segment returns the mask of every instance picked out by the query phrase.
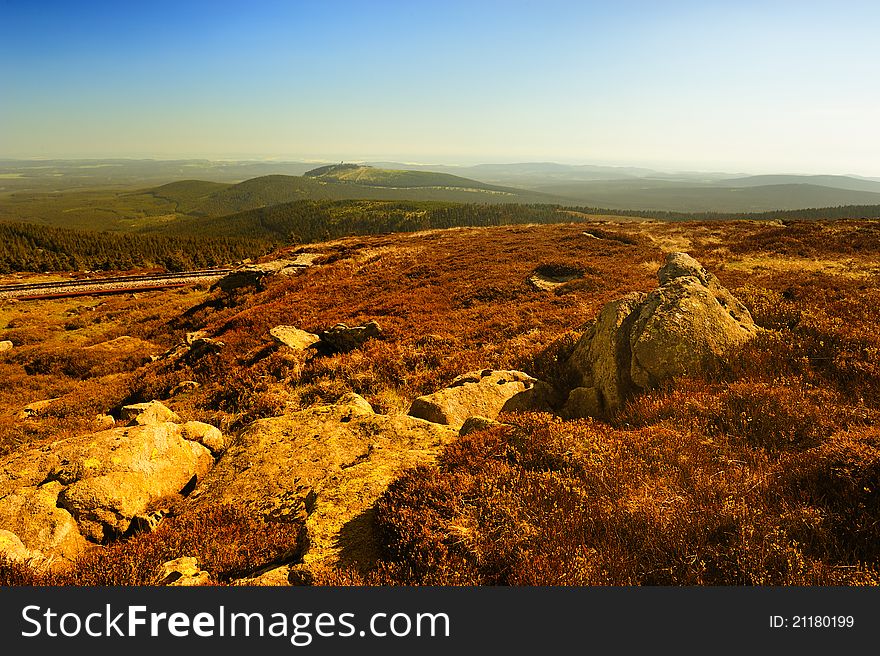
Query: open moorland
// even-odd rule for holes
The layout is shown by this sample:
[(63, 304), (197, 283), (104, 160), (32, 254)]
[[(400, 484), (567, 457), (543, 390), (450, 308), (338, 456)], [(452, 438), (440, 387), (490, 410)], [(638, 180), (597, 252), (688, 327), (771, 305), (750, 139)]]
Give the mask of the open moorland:
[[(560, 219), (476, 227), (400, 226), (401, 234), (314, 237), (272, 252), (226, 253), (217, 261), (247, 255), (262, 262), (310, 254), (311, 267), (245, 284), (69, 299), (0, 302), (0, 341), (11, 342), (0, 359), (0, 543), (10, 554), (0, 567), (1, 584), (122, 585), (190, 581), (209, 584), (606, 585), (876, 585), (880, 580), (880, 335), (880, 225), (870, 220), (599, 221), (576, 212)], [(757, 328), (701, 371), (657, 382), (593, 417), (573, 417), (563, 402), (573, 383), (569, 362), (605, 305), (628, 294), (655, 290), (668, 253), (688, 252), (744, 306)], [(540, 380), (544, 403), (504, 408), (492, 419), (442, 422), (411, 417), (415, 398), (446, 389), (463, 373), (501, 372), (497, 387)], [(333, 326), (364, 326), (361, 342), (330, 348)]]

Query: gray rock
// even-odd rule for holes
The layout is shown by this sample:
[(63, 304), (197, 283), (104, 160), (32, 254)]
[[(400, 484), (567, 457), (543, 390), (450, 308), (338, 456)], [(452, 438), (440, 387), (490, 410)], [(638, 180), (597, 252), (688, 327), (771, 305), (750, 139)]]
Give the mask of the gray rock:
[(570, 392), (563, 414), (570, 417), (587, 416), (601, 417), (617, 412), (628, 398), (678, 376), (701, 374), (717, 365), (730, 352), (754, 337), (759, 331), (745, 306), (720, 284), (716, 277), (686, 253), (670, 253), (658, 272), (659, 288), (648, 294), (634, 293), (605, 305), (596, 321), (577, 343), (568, 364), (579, 386)]

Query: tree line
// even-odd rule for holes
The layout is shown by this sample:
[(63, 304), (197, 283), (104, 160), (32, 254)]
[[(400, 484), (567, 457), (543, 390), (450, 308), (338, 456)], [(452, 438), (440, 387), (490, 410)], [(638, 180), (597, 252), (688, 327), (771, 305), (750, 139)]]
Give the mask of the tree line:
[(260, 240), (149, 234), (97, 232), (75, 230), (24, 223), (0, 223), (0, 273), (19, 271), (41, 272), (46, 271), (125, 270), (137, 268), (163, 268), (169, 271), (179, 271), (227, 265), (247, 258), (257, 257), (271, 250), (272, 244)]

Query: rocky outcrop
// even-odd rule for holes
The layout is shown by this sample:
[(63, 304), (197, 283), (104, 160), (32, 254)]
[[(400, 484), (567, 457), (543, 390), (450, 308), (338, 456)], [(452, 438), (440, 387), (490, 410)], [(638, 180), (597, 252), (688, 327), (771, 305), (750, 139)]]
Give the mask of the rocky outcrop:
[(207, 447), (183, 436), (185, 426), (167, 422), (117, 428), (63, 440), (42, 447), (23, 450), (0, 460), (0, 529), (14, 533), (28, 549), (41, 551), (44, 556), (72, 560), (87, 544), (85, 538), (98, 542), (127, 533), (135, 516), (146, 514), (152, 504), (163, 498), (191, 490), (213, 465), (214, 459)]
[(318, 335), (302, 330), (293, 326), (281, 325), (273, 327), (270, 331), (270, 336), (280, 345), (299, 351), (310, 347), (321, 339)]
[(605, 306), (594, 323), (579, 340), (569, 361), (569, 366), (580, 385), (571, 391), (563, 410), (564, 415), (570, 417), (600, 417), (616, 412), (629, 397), (677, 376), (698, 374), (718, 364), (726, 354), (755, 336), (759, 330), (745, 307), (693, 258), (684, 253), (670, 253), (658, 272), (659, 288), (649, 293), (632, 293)]
[(340, 353), (346, 353), (362, 346), (367, 340), (380, 337), (383, 331), (377, 322), (371, 321), (364, 325), (350, 327), (344, 323), (340, 323), (327, 330), (321, 332), (319, 336), (321, 345), (332, 351)]
[(76, 522), (70, 512), (58, 506), (60, 494), (65, 487), (57, 482), (50, 482), (40, 486), (30, 486), (20, 488), (0, 499), (0, 528), (14, 535), (30, 553), (30, 557), (50, 556), (63, 561), (73, 561), (87, 546), (87, 542), (80, 532)]
[(372, 524), (373, 505), (390, 484), (404, 469), (432, 462), (439, 450), (457, 436), (452, 429), (407, 416), (377, 415), (363, 398), (350, 394), (333, 405), (315, 407), (277, 417), (258, 420), (245, 429), (227, 449), (223, 457), (190, 497), (188, 512), (198, 512), (203, 505), (231, 502), (248, 507), (256, 514), (272, 521), (305, 522), (305, 548), (301, 561), (308, 568), (340, 562), (357, 565), (375, 557)]
[(248, 265), (228, 274), (216, 282), (212, 287), (219, 289), (225, 293), (230, 293), (240, 289), (253, 288), (260, 290), (264, 288), (266, 279), (276, 276), (286, 276), (295, 275), (312, 265), (318, 254), (302, 253), (291, 259), (280, 259), (254, 265)]
[(407, 414), (425, 420), (458, 428), (470, 417), (479, 415), (492, 420), (502, 412), (530, 410), (550, 410), (550, 387), (523, 372), (502, 370), (483, 370), (466, 373), (454, 379), (449, 387), (415, 399)]

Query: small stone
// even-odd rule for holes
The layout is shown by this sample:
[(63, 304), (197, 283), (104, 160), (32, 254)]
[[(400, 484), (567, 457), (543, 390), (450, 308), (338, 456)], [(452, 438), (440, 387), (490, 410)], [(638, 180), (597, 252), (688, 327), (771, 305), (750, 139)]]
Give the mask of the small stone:
[(93, 428), (97, 431), (101, 431), (111, 429), (115, 427), (115, 418), (108, 414), (98, 414), (92, 422)]
[(161, 565), (158, 584), (168, 586), (197, 586), (210, 584), (211, 580), (208, 572), (201, 570), (195, 557), (185, 556), (166, 562)]
[(187, 393), (195, 390), (199, 388), (200, 384), (198, 382), (190, 380), (186, 380), (179, 383), (172, 388), (169, 393), (170, 396), (175, 396), (179, 394)]

